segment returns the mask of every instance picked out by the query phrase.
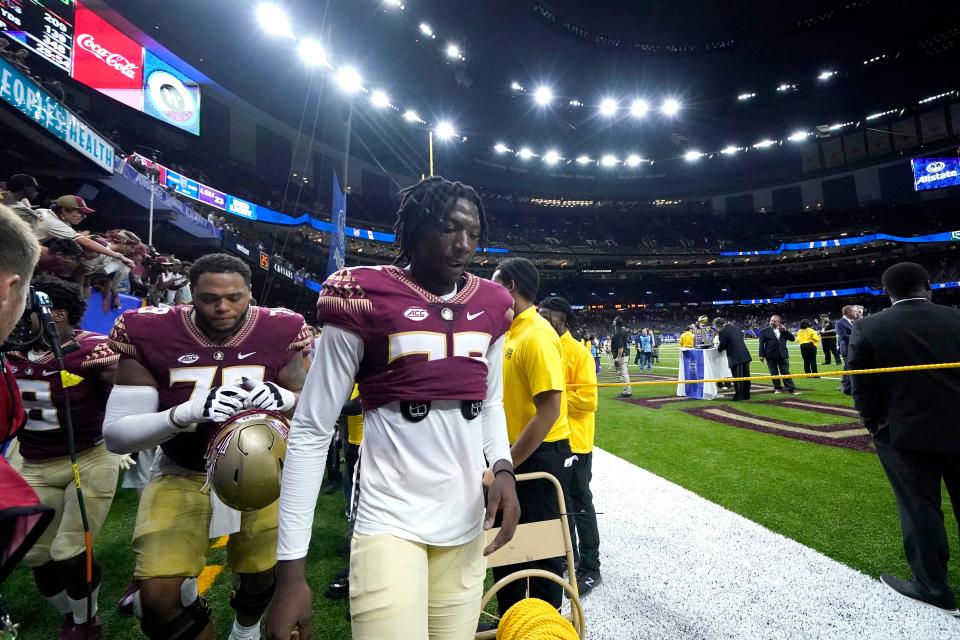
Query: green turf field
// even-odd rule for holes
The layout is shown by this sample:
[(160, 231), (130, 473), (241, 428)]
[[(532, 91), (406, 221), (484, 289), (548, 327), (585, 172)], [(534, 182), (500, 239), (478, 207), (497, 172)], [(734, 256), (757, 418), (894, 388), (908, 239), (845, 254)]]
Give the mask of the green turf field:
[[(738, 410), (763, 418), (776, 418), (811, 425), (832, 424), (846, 419), (803, 409), (763, 406), (767, 402), (785, 395), (757, 394), (750, 403), (691, 401), (666, 403), (657, 410), (614, 400), (619, 388), (601, 388), (597, 426), (597, 445), (754, 521), (872, 576), (888, 570), (908, 578), (909, 571), (904, 560), (892, 491), (873, 453), (801, 441), (726, 425), (683, 412), (686, 408), (735, 406)], [(349, 639), (346, 603), (326, 600), (322, 595), (330, 579), (347, 561), (337, 550), (344, 540), (343, 496), (339, 493), (320, 498), (311, 549), (308, 578), (315, 594), (314, 637), (322, 640)], [(131, 491), (121, 489), (95, 550), (105, 572), (100, 598), (108, 639), (141, 638), (136, 622), (116, 616), (114, 606), (132, 572), (133, 556), (129, 546), (137, 496)], [(52, 609), (39, 597), (26, 570), (19, 568), (1, 589), (14, 618), (25, 626), (21, 637), (31, 640), (55, 639), (59, 623)], [(851, 400), (837, 391), (839, 379), (798, 380), (802, 400), (851, 407)], [(227, 636), (233, 615), (227, 603), (230, 587), (229, 575), (221, 572), (209, 592), (220, 639)], [(957, 524), (945, 499), (947, 531), (955, 552), (951, 565), (954, 590), (960, 590), (960, 568), (957, 561)], [(675, 345), (664, 345), (655, 374), (676, 376), (678, 353)], [(635, 395), (645, 397), (674, 395), (676, 385), (636, 388)], [(225, 553), (222, 549), (210, 549), (208, 565), (223, 565)], [(610, 360), (604, 357), (601, 382), (615, 381)], [(792, 371), (803, 370), (797, 347), (791, 353)], [(766, 374), (765, 367), (754, 361), (753, 374)], [(836, 376), (837, 367), (823, 367), (825, 376)], [(756, 342), (747, 343), (755, 351)]]

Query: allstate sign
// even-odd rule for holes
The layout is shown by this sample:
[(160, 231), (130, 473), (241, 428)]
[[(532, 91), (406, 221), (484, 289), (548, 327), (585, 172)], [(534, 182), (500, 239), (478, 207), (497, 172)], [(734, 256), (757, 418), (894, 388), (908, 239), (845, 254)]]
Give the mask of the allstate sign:
[(914, 186), (916, 191), (955, 186), (960, 185), (960, 158), (913, 158), (911, 162), (913, 170)]

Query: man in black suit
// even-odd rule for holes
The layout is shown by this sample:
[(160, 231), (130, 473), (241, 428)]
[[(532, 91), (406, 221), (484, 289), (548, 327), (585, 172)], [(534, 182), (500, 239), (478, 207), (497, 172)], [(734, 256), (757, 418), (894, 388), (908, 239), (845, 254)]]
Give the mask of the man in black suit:
[[(948, 583), (948, 545), (941, 506), (941, 480), (946, 484), (956, 517), (960, 518), (960, 422), (957, 418), (957, 408), (960, 404), (960, 369), (946, 369), (888, 374), (851, 376), (853, 399), (867, 429), (872, 433), (878, 457), (891, 483), (897, 503), (906, 556), (914, 577), (908, 581), (883, 572), (879, 579), (898, 593), (957, 615), (956, 597)], [(881, 281), (894, 306), (875, 315), (855, 322), (849, 344), (848, 370), (890, 367), (960, 361), (960, 311), (932, 303), (928, 274), (921, 265), (905, 262), (886, 269)]]
[[(851, 305), (847, 305), (842, 308), (842, 317), (835, 324), (839, 352), (843, 359), (845, 370), (848, 356), (848, 349), (850, 337), (854, 326), (854, 322), (862, 316), (862, 307)], [(850, 378), (842, 375), (839, 390), (848, 395), (851, 393), (850, 384)]]
[[(734, 324), (717, 317), (713, 322), (714, 327), (718, 334), (718, 351), (726, 354), (728, 364), (734, 378), (749, 377), (750, 373), (749, 364), (752, 360), (744, 340), (742, 330)], [(750, 400), (751, 381), (747, 380), (742, 382), (734, 382), (734, 401)]]
[[(794, 335), (781, 324), (780, 316), (774, 315), (770, 317), (769, 326), (761, 331), (759, 341), (759, 356), (761, 363), (765, 361), (771, 375), (789, 375), (789, 354), (786, 342), (795, 340)], [(784, 378), (782, 382), (778, 379), (773, 381), (775, 393), (781, 393), (784, 389), (790, 394), (799, 395), (792, 378)]]

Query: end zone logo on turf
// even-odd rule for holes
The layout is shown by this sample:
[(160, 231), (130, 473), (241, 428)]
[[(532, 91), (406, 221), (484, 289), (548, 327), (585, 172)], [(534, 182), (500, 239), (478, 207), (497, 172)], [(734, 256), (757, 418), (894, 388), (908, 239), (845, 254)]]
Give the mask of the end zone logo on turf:
[(403, 313), (404, 317), (411, 321), (418, 322), (425, 320), (429, 317), (429, 313), (423, 308), (416, 306), (412, 306)]

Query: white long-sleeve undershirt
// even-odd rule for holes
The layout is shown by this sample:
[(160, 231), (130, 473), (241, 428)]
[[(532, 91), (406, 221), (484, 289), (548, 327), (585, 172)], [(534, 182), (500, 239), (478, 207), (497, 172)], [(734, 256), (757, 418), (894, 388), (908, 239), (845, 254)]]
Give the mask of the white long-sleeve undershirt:
[[(387, 533), (422, 543), (445, 546), (461, 544), (475, 537), (482, 529), (483, 508), (481, 478), (486, 461), (511, 460), (502, 400), (503, 337), (489, 347), (486, 357), (488, 367), (487, 394), (478, 424), (463, 417), (459, 401), (433, 401), (429, 415), (422, 422), (412, 423), (401, 416), (398, 401), (364, 412), (364, 440), (361, 454), (356, 532), (368, 535)], [(349, 396), (365, 350), (360, 336), (328, 324), (323, 331), (291, 425), (284, 468), (280, 502), (280, 523), (277, 556), (279, 560), (297, 559), (306, 556), (329, 444), (341, 408)]]

